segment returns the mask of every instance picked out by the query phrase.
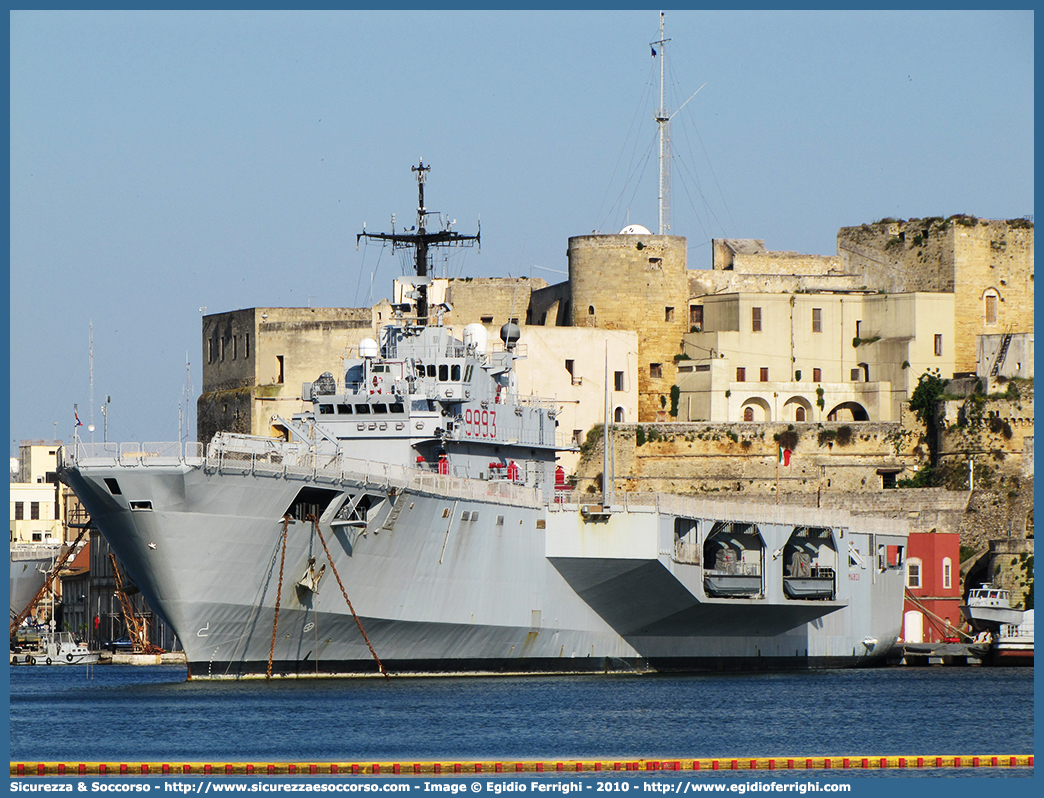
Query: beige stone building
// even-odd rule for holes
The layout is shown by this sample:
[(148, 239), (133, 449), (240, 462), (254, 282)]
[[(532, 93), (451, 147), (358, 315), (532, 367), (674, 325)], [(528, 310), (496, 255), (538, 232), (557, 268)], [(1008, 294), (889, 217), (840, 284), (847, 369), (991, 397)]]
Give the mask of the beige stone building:
[(959, 374), (976, 374), (976, 336), (1004, 333), (1027, 333), (1033, 331), (1034, 261), (1034, 225), (1028, 220), (989, 220), (960, 215), (947, 218), (912, 219), (907, 221), (886, 220), (870, 225), (842, 228), (838, 234), (838, 251), (842, 270), (856, 276), (866, 287), (891, 293), (922, 292), (944, 292), (954, 294), (954, 370)]
[(301, 383), (314, 381), (322, 372), (331, 370), (340, 358), (351, 357), (361, 339), (372, 336), (379, 317), (390, 313), (388, 302), (371, 308), (251, 308), (204, 316), (202, 332), (203, 348), (202, 389), (197, 404), (197, 439), (205, 443), (219, 430), (266, 436), (272, 435), (271, 420), (273, 416), (289, 416), (301, 408)]
[(790, 293), (743, 293), (700, 297), (701, 331), (684, 335), (684, 354), (689, 358), (678, 362), (679, 421), (756, 422), (892, 421), (900, 418), (900, 409), (926, 370), (948, 376), (953, 370), (953, 296), (949, 294)]
[(10, 484), (10, 542), (58, 545), (66, 541), (68, 521), (82, 521), (84, 515), (79, 501), (69, 489), (57, 480), (57, 454), (60, 441), (21, 441), (19, 449), (18, 470)]

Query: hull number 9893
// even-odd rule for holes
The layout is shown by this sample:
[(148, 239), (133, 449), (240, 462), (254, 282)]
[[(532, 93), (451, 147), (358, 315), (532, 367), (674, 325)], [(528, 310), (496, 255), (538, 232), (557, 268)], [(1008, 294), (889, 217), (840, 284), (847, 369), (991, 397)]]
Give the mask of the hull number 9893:
[(487, 438), (496, 438), (496, 411), (489, 410), (467, 409), (464, 414), (464, 428), (466, 437)]

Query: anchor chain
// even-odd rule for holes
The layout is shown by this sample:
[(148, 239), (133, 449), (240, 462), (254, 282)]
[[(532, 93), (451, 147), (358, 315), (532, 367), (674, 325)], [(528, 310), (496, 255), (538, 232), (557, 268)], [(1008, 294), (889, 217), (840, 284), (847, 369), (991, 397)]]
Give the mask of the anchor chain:
[(277, 592), (271, 646), (267, 665), (266, 678), (266, 682), (270, 680), (272, 672), (273, 660), (281, 598), (281, 587), (283, 576), (287, 536), (289, 521), (289, 515), (283, 517), (282, 545), (280, 561), (279, 579), (277, 585)]
[(387, 679), (391, 678), (378, 656), (365, 632), (357, 614), (354, 609), (328, 549), (324, 536), (319, 528), (318, 521), (313, 514), (306, 517), (313, 523), (314, 528), (318, 535), (323, 548), (347, 605), (353, 616), (359, 630), (382, 674)]

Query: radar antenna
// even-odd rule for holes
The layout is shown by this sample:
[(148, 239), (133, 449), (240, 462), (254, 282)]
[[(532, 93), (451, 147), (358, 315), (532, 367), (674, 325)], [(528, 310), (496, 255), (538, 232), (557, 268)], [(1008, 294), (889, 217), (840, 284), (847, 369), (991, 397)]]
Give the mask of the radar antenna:
[(422, 158), (417, 166), (410, 167), (416, 175), (418, 186), (418, 203), (416, 232), (395, 232), (387, 233), (370, 233), (364, 232), (357, 235), (357, 244), (363, 238), (391, 242), (393, 249), (415, 249), (415, 270), (418, 278), (422, 278), (416, 283), (417, 297), (417, 324), (423, 326), (427, 324), (428, 312), (428, 286), (430, 279), (432, 256), (432, 248), (442, 246), (471, 246), (472, 242), (480, 243), (480, 229), (477, 235), (465, 235), (449, 229), (449, 224), (444, 229), (434, 232), (428, 232), (426, 228), (427, 217), (437, 214), (426, 209), (424, 197), (424, 185), (431, 165), (424, 165)]

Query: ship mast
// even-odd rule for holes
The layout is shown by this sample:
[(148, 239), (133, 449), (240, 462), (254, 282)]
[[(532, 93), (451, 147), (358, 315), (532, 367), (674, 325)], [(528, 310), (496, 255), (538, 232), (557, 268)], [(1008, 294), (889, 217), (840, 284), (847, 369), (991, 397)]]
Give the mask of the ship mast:
[(424, 195), (424, 185), (431, 165), (424, 165), (422, 158), (418, 165), (410, 168), (416, 175), (418, 186), (418, 206), (415, 232), (394, 233), (394, 222), (392, 233), (370, 233), (364, 232), (357, 235), (357, 244), (364, 237), (377, 240), (391, 242), (394, 249), (411, 248), (415, 249), (415, 271), (418, 278), (416, 283), (417, 299), (417, 316), (416, 321), (419, 326), (426, 326), (428, 315), (428, 286), (430, 282), (432, 248), (442, 246), (470, 246), (471, 242), (480, 243), (480, 232), (475, 235), (464, 235), (449, 229), (449, 223), (442, 231), (428, 232), (426, 228), (427, 217), (437, 214), (426, 210)]
[(665, 72), (666, 44), (671, 40), (664, 37), (664, 12), (660, 13), (660, 39), (650, 44), (655, 58), (658, 52), (653, 45), (659, 45), (660, 73), (660, 98), (659, 107), (654, 117), (659, 130), (659, 194), (658, 235), (666, 235), (670, 228), (670, 203), (669, 199), (670, 189), (670, 151), (669, 128), (670, 117), (665, 106)]

